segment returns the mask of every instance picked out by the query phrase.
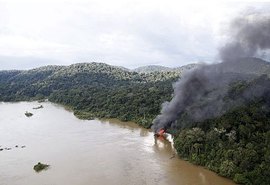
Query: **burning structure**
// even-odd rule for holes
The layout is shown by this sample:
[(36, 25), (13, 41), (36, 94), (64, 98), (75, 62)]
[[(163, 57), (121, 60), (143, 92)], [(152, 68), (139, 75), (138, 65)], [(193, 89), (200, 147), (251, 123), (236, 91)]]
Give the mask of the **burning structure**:
[(158, 129), (160, 130), (154, 134), (156, 137), (159, 137), (164, 135), (165, 131), (165, 129), (164, 128), (160, 128), (162, 129)]

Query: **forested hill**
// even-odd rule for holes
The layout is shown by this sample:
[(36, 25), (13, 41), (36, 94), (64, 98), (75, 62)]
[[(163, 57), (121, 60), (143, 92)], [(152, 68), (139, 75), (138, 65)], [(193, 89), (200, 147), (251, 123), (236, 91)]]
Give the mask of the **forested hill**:
[(48, 98), (50, 101), (60, 103), (69, 106), (74, 109), (76, 115), (81, 118), (90, 119), (95, 117), (118, 118), (122, 120), (132, 120), (147, 127), (155, 116), (159, 113), (161, 104), (166, 100), (171, 99), (172, 89), (172, 82), (175, 82), (184, 72), (180, 70), (176, 71), (155, 72), (147, 73), (139, 73), (119, 67), (112, 66), (102, 63), (80, 63), (67, 66), (46, 66), (30, 70), (16, 71), (0, 71), (0, 101), (16, 101), (40, 99)]
[[(246, 101), (239, 106), (230, 109), (224, 114), (220, 116), (199, 122), (188, 123), (186, 127), (178, 130), (175, 139), (175, 147), (181, 157), (186, 159), (196, 164), (204, 166), (216, 172), (221, 175), (232, 179), (239, 184), (254, 185), (268, 185), (270, 182), (270, 78), (264, 75), (248, 82), (240, 82), (232, 84), (224, 101), (236, 100), (240, 97), (245, 97), (246, 92), (251, 92), (250, 89), (254, 92), (264, 89), (260, 95), (252, 100)], [(178, 122), (184, 124), (185, 120), (181, 117)]]
[(171, 71), (177, 72), (181, 72), (179, 73), (186, 71), (187, 71), (193, 68), (197, 65), (199, 64), (187, 64), (189, 65), (185, 65), (180, 67), (172, 68), (156, 65), (152, 65), (139, 67), (134, 69), (135, 70), (131, 70), (139, 73), (144, 73), (161, 72), (173, 72)]
[[(230, 76), (240, 73), (243, 78), (229, 84), (218, 89), (214, 89), (206, 94), (200, 99), (188, 107), (186, 112), (180, 116), (173, 124), (174, 128), (170, 128), (171, 132), (175, 132), (175, 147), (181, 157), (186, 159), (196, 164), (204, 166), (216, 172), (221, 175), (232, 179), (239, 184), (256, 185), (270, 185), (270, 77), (270, 64), (262, 60), (254, 58), (247, 58), (237, 61), (237, 65), (232, 66), (223, 63), (223, 70), (229, 72)], [(214, 115), (202, 120), (198, 119), (193, 115), (197, 115), (206, 110), (205, 115)], [(218, 93), (221, 89), (223, 93)]]

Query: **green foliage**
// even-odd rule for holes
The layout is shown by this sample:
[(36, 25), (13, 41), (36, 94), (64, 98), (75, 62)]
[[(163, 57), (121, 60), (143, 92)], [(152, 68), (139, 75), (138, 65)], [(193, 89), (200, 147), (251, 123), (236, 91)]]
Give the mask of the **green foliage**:
[(60, 103), (72, 107), (74, 110), (77, 117), (85, 119), (100, 118), (118, 118), (124, 121), (135, 121), (143, 126), (148, 127), (154, 117), (158, 114), (160, 110), (160, 106), (163, 101), (170, 99), (170, 94), (173, 92), (171, 87), (160, 82), (153, 84), (131, 84), (115, 87), (101, 87), (97, 86), (92, 88), (86, 87), (78, 89), (62, 90), (55, 91), (49, 96), (49, 100), (53, 102)]
[(29, 112), (25, 112), (25, 116), (29, 117), (33, 116), (33, 114)]
[(37, 172), (41, 172), (39, 171), (45, 170), (49, 168), (49, 165), (38, 162), (38, 164), (37, 164), (32, 168)]
[(165, 100), (170, 100), (173, 89), (171, 84), (179, 78), (181, 71), (173, 71), (146, 73), (139, 73), (100, 63), (86, 63), (82, 64), (76, 64), (69, 66), (49, 66), (26, 71), (4, 71), (0, 72), (0, 101), (15, 101), (48, 99), (53, 102), (59, 103), (67, 106), (74, 110), (74, 114), (79, 118), (83, 119), (104, 118), (117, 118), (124, 121), (134, 121), (145, 127), (149, 127), (154, 117), (160, 112), (161, 105)]
[[(251, 103), (234, 109), (220, 117), (204, 121), (193, 128), (188, 128), (181, 130), (179, 135), (175, 139), (175, 147), (180, 156), (187, 159), (193, 163), (205, 166), (223, 176), (231, 178), (236, 182), (242, 184), (263, 184), (265, 185), (270, 183), (270, 134), (270, 107), (268, 101), (262, 98), (260, 101)], [(208, 124), (208, 127), (203, 126)]]
[(168, 74), (165, 72), (171, 73), (169, 72), (174, 72), (180, 74), (185, 71), (189, 70), (197, 66), (197, 64), (189, 64), (187, 65), (175, 68), (171, 68), (157, 65), (151, 65), (147, 66), (139, 67), (133, 70), (134, 71), (140, 73), (153, 73), (158, 72), (155, 74), (157, 74), (161, 72), (163, 73), (160, 73), (165, 75)]

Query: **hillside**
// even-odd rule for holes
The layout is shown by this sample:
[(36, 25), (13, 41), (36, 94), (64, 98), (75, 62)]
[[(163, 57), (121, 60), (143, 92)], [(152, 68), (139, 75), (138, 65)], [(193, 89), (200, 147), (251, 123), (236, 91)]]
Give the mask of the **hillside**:
[[(144, 121), (143, 125), (147, 127), (151, 123), (153, 118), (159, 113), (161, 104), (166, 100), (170, 100), (173, 89), (171, 84), (179, 79), (179, 77), (187, 71), (199, 66), (195, 64), (191, 64), (177, 68), (172, 68), (168, 71), (141, 73), (128, 70), (124, 68), (112, 66), (102, 63), (79, 63), (68, 66), (47, 66), (29, 70), (0, 71), (0, 101), (16, 101), (38, 99), (49, 98), (51, 101), (71, 106), (74, 110), (76, 115), (82, 118), (105, 117), (115, 117), (124, 120), (131, 120), (139, 122)], [(249, 75), (260, 75), (265, 73), (269, 75), (270, 67), (269, 63), (259, 59), (254, 58), (242, 59), (233, 69), (223, 65), (223, 70), (231, 74), (227, 77), (235, 76), (240, 72)], [(194, 115), (197, 111), (196, 106), (190, 106), (192, 107), (186, 115)], [(214, 100), (214, 93), (209, 93), (209, 99)], [(220, 86), (219, 91), (223, 91)]]
[(172, 71), (148, 73), (139, 73), (130, 71), (123, 68), (111, 66), (103, 63), (80, 63), (67, 66), (47, 66), (30, 70), (22, 71), (0, 71), (0, 101), (16, 101), (42, 99), (48, 98), (50, 101), (63, 104), (69, 106), (75, 111), (75, 115), (84, 119), (92, 119), (96, 117), (118, 118), (122, 120), (133, 120), (146, 127), (148, 127), (154, 117), (159, 112), (162, 102), (171, 98), (172, 88), (171, 84), (179, 78), (181, 73)]
[(133, 71), (140, 73), (144, 73), (159, 72), (164, 72), (171, 71), (172, 69), (172, 68), (156, 65), (150, 65), (148, 66), (144, 66), (133, 69)]
[(199, 65), (197, 64), (188, 64), (186, 65), (180, 67), (172, 68), (171, 68), (163, 66), (155, 65), (144, 66), (133, 69), (132, 71), (134, 71), (138, 73), (147, 73), (164, 72), (169, 72), (182, 73), (191, 69), (192, 69)]
[[(270, 63), (258, 58), (241, 58), (243, 59), (238, 59), (237, 62), (225, 63), (222, 64), (225, 71), (227, 71), (237, 73), (258, 75), (267, 74), (269, 77), (270, 73)], [(233, 67), (233, 68), (231, 67), (232, 65)], [(233, 63), (235, 64), (232, 64)]]
[(180, 156), (190, 161), (195, 164), (204, 166), (211, 170), (212, 170), (223, 176), (228, 177), (241, 184), (254, 184), (267, 185), (270, 181), (270, 97), (270, 80), (267, 76), (262, 76), (247, 83), (243, 83), (239, 86), (232, 86), (229, 92), (230, 98), (234, 99), (238, 96), (243, 96), (245, 89), (251, 87), (254, 83), (258, 87), (266, 87), (263, 93), (258, 97), (237, 107), (232, 108), (223, 115), (200, 122), (196, 122), (189, 126), (185, 126), (176, 134), (175, 141), (175, 147)]
[[(174, 122), (169, 124), (168, 131), (174, 134), (175, 147), (180, 156), (195, 164), (204, 166), (214, 171), (223, 176), (228, 177), (241, 184), (254, 184), (267, 185), (270, 181), (270, 111), (270, 92), (269, 63), (255, 58), (243, 59), (232, 68), (225, 65), (222, 69), (225, 75), (220, 75), (216, 84), (213, 89), (208, 89), (204, 96), (200, 96), (194, 103), (189, 103), (186, 107), (185, 111), (178, 115), (178, 118)], [(232, 78), (236, 80), (227, 80)]]

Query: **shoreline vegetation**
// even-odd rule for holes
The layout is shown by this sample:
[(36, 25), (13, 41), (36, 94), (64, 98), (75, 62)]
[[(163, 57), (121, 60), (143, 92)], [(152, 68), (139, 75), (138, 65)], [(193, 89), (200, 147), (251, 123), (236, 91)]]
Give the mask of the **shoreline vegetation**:
[[(160, 112), (162, 103), (171, 100), (173, 91), (172, 83), (181, 78), (182, 72), (163, 72), (141, 73), (126, 71), (116, 67), (98, 63), (76, 64), (70, 66), (60, 67), (50, 66), (27, 71), (0, 72), (0, 101), (10, 102), (48, 99), (48, 101), (62, 105), (73, 111), (74, 115), (80, 119), (107, 118), (116, 118), (122, 121), (132, 121), (145, 128), (149, 128), (153, 120)], [(253, 184), (268, 185), (270, 180), (270, 96), (264, 94), (249, 101), (243, 98), (246, 90), (256, 84), (257, 87), (270, 87), (269, 75), (262, 75), (258, 70), (255, 75), (253, 69), (246, 69), (242, 66), (241, 71), (245, 70), (248, 75), (251, 71), (255, 78), (249, 81), (240, 81), (233, 84), (229, 84), (222, 100), (226, 103), (240, 98), (242, 102), (241, 106), (233, 106), (220, 116), (199, 122), (188, 120), (189, 113), (195, 108), (206, 105), (207, 99), (190, 106), (190, 110), (179, 116), (173, 127), (168, 128), (167, 131), (174, 136), (174, 146), (180, 157), (194, 164), (206, 167), (220, 175), (232, 179), (237, 183), (249, 185)], [(256, 64), (262, 64), (263, 69), (270, 69), (270, 65), (259, 60), (252, 59)]]

